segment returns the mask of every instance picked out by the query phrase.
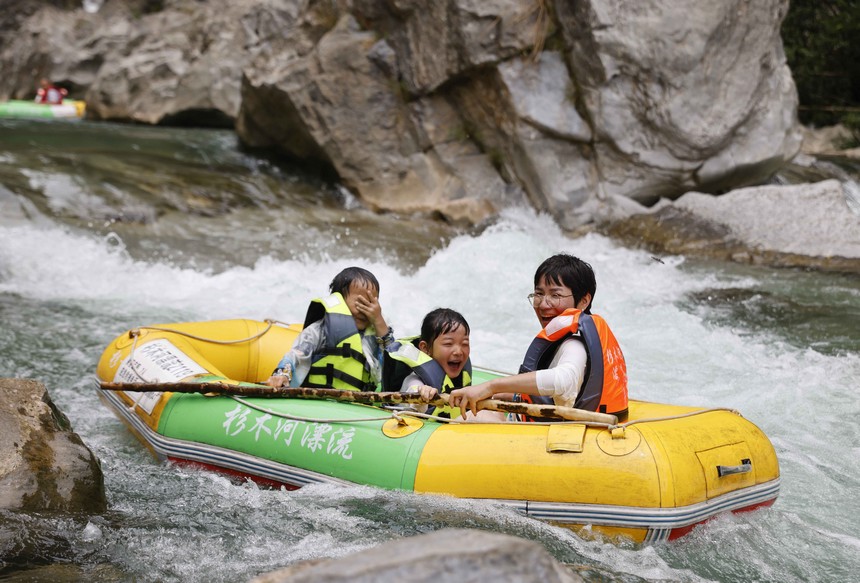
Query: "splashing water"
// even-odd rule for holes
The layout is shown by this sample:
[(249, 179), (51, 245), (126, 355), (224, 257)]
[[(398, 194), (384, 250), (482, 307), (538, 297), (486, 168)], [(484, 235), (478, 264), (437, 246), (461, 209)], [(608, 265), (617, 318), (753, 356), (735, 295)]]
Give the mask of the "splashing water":
[[(523, 210), (509, 211), (485, 230), (466, 231), (438, 225), (422, 226), (422, 219), (375, 216), (361, 210), (298, 204), (304, 193), (277, 205), (231, 201), (224, 211), (210, 215), (186, 214), (188, 229), (181, 229), (180, 212), (158, 210), (161, 198), (144, 202), (151, 223), (92, 222), (68, 215), (81, 191), (92, 208), (114, 204), (88, 183), (30, 181), (0, 194), (0, 376), (39, 378), (102, 462), (111, 511), (100, 517), (63, 518), (2, 513), (11, 533), (4, 545), (4, 572), (60, 562), (73, 564), (85, 575), (96, 580), (235, 581), (305, 559), (338, 556), (396, 538), (447, 527), (471, 527), (513, 534), (540, 542), (561, 561), (582, 565), (595, 579), (631, 581), (851, 581), (860, 569), (860, 503), (854, 495), (860, 486), (857, 382), (860, 372), (860, 286), (849, 276), (757, 269), (663, 257), (662, 262), (596, 235), (570, 240), (548, 218)], [(158, 464), (98, 400), (92, 382), (96, 361), (111, 337), (140, 324), (239, 317), (301, 321), (309, 300), (324, 293), (335, 272), (354, 263), (370, 269), (381, 282), (381, 306), (400, 336), (417, 332), (424, 313), (440, 305), (462, 311), (472, 327), (472, 361), (493, 368), (512, 371), (536, 329), (536, 321), (526, 299), (536, 265), (553, 252), (574, 253), (594, 265), (598, 283), (594, 309), (610, 322), (627, 356), (633, 398), (682, 404), (735, 407), (770, 435), (781, 461), (782, 493), (773, 508), (715, 519), (678, 542), (643, 548), (582, 539), (568, 531), (528, 519), (495, 504), (356, 487), (310, 486), (291, 493), (235, 483), (219, 475)], [(191, 134), (215, 166), (237, 156), (221, 132)], [(26, 171), (42, 171), (22, 147), (0, 153), (0, 174), (23, 176), (9, 166), (24, 163)], [(51, 210), (41, 197), (52, 189), (65, 189), (70, 201)], [(261, 227), (290, 216), (289, 235)], [(162, 141), (187, 139), (187, 133), (161, 130), (152, 134)], [(75, 159), (75, 136), (70, 134), (64, 156)], [(146, 145), (137, 127), (124, 139)], [(189, 163), (187, 151), (175, 166)], [(15, 131), (36, 131), (21, 123)], [(241, 181), (257, 180), (235, 171)]]

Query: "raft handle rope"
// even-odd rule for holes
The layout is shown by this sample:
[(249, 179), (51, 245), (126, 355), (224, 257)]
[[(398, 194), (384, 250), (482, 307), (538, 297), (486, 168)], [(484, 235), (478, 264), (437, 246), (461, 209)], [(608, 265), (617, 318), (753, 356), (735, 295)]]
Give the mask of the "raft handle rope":
[[(379, 408), (388, 412), (390, 416), (346, 419), (341, 418), (335, 419), (326, 419), (314, 418), (292, 415), (274, 410), (245, 401), (243, 397), (231, 395), (231, 399), (249, 408), (277, 417), (310, 423), (329, 423), (333, 424), (340, 423), (376, 422), (388, 419), (395, 419), (402, 424), (405, 424), (401, 416), (407, 416), (454, 424), (473, 423), (459, 418), (452, 419), (408, 410), (401, 410), (393, 411), (389, 409)], [(609, 428), (614, 427), (609, 424), (593, 422), (573, 421), (543, 422), (499, 421), (483, 422), (481, 424), (490, 425), (496, 424), (501, 425), (521, 424), (530, 426), (545, 425), (568, 425), (573, 424), (599, 428)]]
[[(382, 409), (390, 412), (389, 417), (377, 417), (346, 419), (326, 419), (312, 418), (292, 415), (247, 402), (244, 398), (233, 395), (229, 397), (239, 403), (252, 409), (275, 416), (287, 419), (312, 423), (347, 423), (370, 422), (393, 418), (404, 424), (401, 416), (407, 416), (454, 424), (471, 423), (459, 417), (453, 419), (407, 410), (390, 411), (391, 409)], [(582, 421), (523, 422), (518, 420), (481, 422), (488, 425), (502, 425), (519, 424), (531, 426), (545, 425), (549, 426), (560, 425), (583, 425), (587, 427), (607, 429), (611, 431), (617, 429), (623, 430), (635, 424), (680, 419), (711, 412), (726, 411), (741, 415), (736, 409), (716, 407), (676, 415), (636, 420), (615, 425), (605, 423)]]
[(139, 373), (134, 356), (137, 342), (141, 335), (141, 330), (149, 330), (166, 332), (205, 342), (224, 345), (239, 344), (255, 340), (266, 334), (276, 323), (288, 328), (291, 324), (277, 320), (268, 318), (263, 321), (267, 324), (264, 330), (247, 338), (235, 340), (219, 340), (200, 336), (172, 328), (156, 326), (141, 326), (133, 329), (128, 332), (128, 336), (133, 339), (132, 346), (129, 353), (129, 365), (133, 373), (144, 382), (151, 383), (156, 381), (149, 380)]
[[(156, 382), (145, 379), (137, 370), (133, 356), (141, 330), (152, 330), (178, 334), (196, 340), (225, 345), (238, 344), (255, 340), (263, 336), (277, 323), (286, 327), (291, 324), (273, 319), (264, 319), (267, 325), (264, 330), (247, 338), (235, 340), (219, 340), (203, 337), (171, 328), (155, 326), (142, 326), (129, 330), (128, 335), (134, 340), (129, 355), (130, 368), (143, 382)], [(574, 424), (611, 430), (618, 429), (622, 430), (637, 424), (680, 419), (710, 412), (727, 411), (742, 416), (736, 409), (721, 407), (714, 407), (676, 415), (635, 420), (613, 425), (605, 423), (576, 421), (528, 422), (529, 426)], [(250, 408), (276, 416), (292, 420), (315, 423), (344, 423), (378, 421), (386, 417), (347, 419), (320, 419), (289, 415), (249, 403), (240, 397), (231, 396), (232, 399)], [(468, 422), (461, 418), (447, 418), (406, 410), (402, 410), (390, 413), (390, 417), (402, 423), (402, 415), (456, 424)], [(487, 424), (497, 424), (526, 423), (512, 419), (503, 421), (483, 422)], [(498, 371), (486, 369), (490, 372), (505, 374)]]

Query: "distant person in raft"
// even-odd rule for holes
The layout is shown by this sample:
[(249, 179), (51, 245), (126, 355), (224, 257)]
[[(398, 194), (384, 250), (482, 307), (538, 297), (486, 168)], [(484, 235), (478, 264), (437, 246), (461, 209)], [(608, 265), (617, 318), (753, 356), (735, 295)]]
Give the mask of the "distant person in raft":
[(394, 341), (393, 332), (384, 319), (379, 301), (379, 284), (373, 273), (358, 267), (349, 267), (337, 274), (329, 286), (331, 295), (313, 300), (309, 307), (302, 332), (298, 335), (290, 351), (285, 354), (265, 384), (278, 388), (284, 385), (347, 390), (375, 390), (381, 379), (382, 357), (385, 348)]
[[(470, 385), (472, 369), (470, 358), (470, 328), (466, 320), (459, 312), (446, 308), (437, 308), (426, 315), (422, 323), (420, 336), (399, 339), (386, 348), (382, 382), (383, 390), (417, 394), (425, 401), (431, 401), (441, 393), (446, 394), (452, 390)], [(448, 407), (439, 408), (416, 403), (412, 408), (419, 412), (451, 419), (453, 411)]]
[[(589, 264), (572, 255), (559, 254), (546, 259), (538, 268), (534, 277), (534, 292), (527, 296), (542, 327), (528, 349), (519, 374), (495, 379), (470, 387), (451, 391), (449, 406), (460, 408), (465, 418), (466, 411), (477, 412), (479, 401), (495, 397), (517, 401), (553, 404), (613, 414), (623, 421), (627, 418), (628, 398), (626, 364), (617, 340), (603, 318), (590, 312), (596, 289), (594, 272)], [(519, 416), (522, 421), (550, 420)]]
[(67, 95), (67, 90), (54, 86), (47, 78), (42, 78), (40, 81), (40, 85), (35, 100), (36, 103), (54, 105), (61, 104), (65, 95)]

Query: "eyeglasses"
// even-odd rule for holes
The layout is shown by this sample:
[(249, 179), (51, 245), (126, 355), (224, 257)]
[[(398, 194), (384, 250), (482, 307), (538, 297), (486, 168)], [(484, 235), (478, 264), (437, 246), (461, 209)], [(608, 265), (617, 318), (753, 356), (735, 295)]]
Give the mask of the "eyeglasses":
[(540, 306), (545, 299), (550, 307), (555, 307), (565, 298), (573, 297), (573, 294), (567, 295), (563, 295), (555, 293), (548, 295), (541, 293), (530, 293), (527, 297), (531, 305), (534, 307)]

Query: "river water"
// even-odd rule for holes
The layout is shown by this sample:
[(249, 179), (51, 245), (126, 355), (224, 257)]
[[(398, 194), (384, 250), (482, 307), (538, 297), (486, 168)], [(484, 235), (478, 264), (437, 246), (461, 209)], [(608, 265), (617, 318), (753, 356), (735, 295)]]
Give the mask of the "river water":
[[(338, 556), (393, 539), (449, 527), (470, 527), (518, 535), (542, 543), (558, 560), (578, 565), (588, 580), (647, 581), (850, 581), (860, 574), (860, 398), (860, 282), (857, 277), (712, 263), (627, 249), (599, 235), (567, 239), (550, 219), (520, 208), (479, 229), (463, 229), (420, 218), (374, 215), (341, 189), (292, 169), (239, 151), (233, 133), (80, 123), (0, 121), (0, 376), (40, 379), (102, 464), (110, 510), (102, 517), (0, 513), (0, 578), (49, 581), (60, 576), (98, 581), (237, 581), (305, 559)], [(640, 548), (589, 540), (491, 504), (358, 487), (312, 486), (292, 492), (263, 489), (214, 474), (159, 464), (97, 398), (93, 374), (99, 354), (113, 336), (140, 324), (239, 317), (300, 321), (309, 299), (323, 293), (333, 275), (347, 265), (364, 265), (380, 279), (383, 310), (399, 334), (416, 333), (424, 313), (441, 305), (460, 310), (472, 324), (472, 361), (491, 368), (513, 371), (537, 325), (526, 299), (535, 267), (547, 256), (563, 250), (592, 262), (599, 282), (594, 308), (611, 322), (626, 354), (633, 398), (683, 404), (735, 408), (765, 431), (774, 443), (781, 463), (782, 491), (773, 508), (718, 518), (679, 541)]]

